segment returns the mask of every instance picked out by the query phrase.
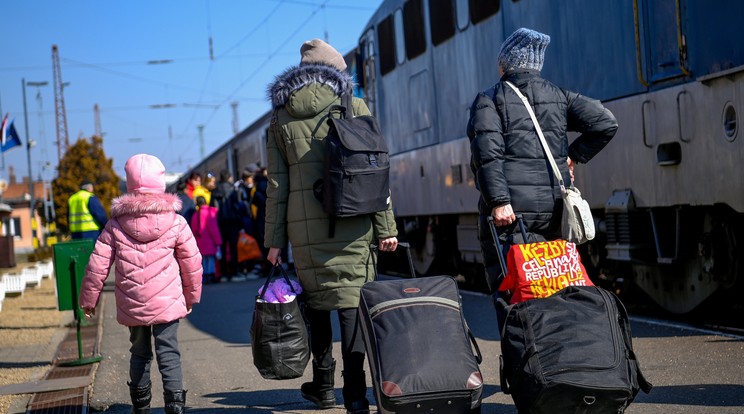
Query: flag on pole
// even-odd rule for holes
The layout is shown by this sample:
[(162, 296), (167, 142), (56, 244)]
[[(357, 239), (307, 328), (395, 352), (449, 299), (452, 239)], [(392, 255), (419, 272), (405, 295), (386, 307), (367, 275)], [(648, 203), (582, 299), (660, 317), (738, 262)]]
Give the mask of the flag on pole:
[(8, 114), (6, 114), (2, 122), (2, 125), (0, 133), (0, 152), (5, 152), (10, 149), (16, 146), (21, 146), (22, 144), (18, 134), (15, 128), (12, 120), (8, 121)]

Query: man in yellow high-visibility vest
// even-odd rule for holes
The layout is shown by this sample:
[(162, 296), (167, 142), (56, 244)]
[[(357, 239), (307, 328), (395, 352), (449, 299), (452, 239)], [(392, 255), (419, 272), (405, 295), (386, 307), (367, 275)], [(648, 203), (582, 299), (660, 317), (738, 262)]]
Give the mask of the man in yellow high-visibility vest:
[(105, 210), (99, 199), (93, 193), (93, 183), (89, 180), (84, 180), (81, 184), (81, 189), (70, 197), (68, 203), (69, 208), (68, 213), (68, 221), (72, 239), (96, 239), (107, 222), (107, 218)]

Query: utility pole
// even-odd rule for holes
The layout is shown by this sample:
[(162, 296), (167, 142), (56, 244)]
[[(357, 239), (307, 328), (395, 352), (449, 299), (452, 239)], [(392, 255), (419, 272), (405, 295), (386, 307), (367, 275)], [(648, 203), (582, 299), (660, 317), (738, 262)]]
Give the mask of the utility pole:
[(203, 125), (198, 125), (197, 127), (199, 132), (200, 152), (200, 159), (203, 160), (204, 158), (204, 140), (203, 131), (205, 126)]
[(62, 80), (58, 49), (57, 45), (53, 45), (52, 49), (53, 71), (54, 81), (55, 107), (55, 111), (57, 138), (58, 164), (61, 160), (62, 152), (62, 145), (64, 145), (65, 151), (68, 149), (69, 143), (66, 114), (63, 93), (64, 86)]
[(39, 180), (43, 181), (42, 172), (44, 168), (42, 159), (47, 161), (45, 139), (45, 133), (43, 115), (43, 102), (41, 92), (41, 87), (48, 85), (48, 81), (34, 82), (30, 81), (26, 82), (26, 86), (32, 86), (37, 88), (36, 101), (37, 101), (38, 109), (39, 134), (36, 141), (41, 142), (40, 148), (41, 156), (39, 161)]
[[(5, 170), (5, 164), (4, 153), (0, 153), (0, 162), (1, 160), (0, 166), (0, 170)], [(3, 117), (2, 107), (1, 102), (1, 98), (0, 101), (0, 119), (4, 118)], [(1, 197), (1, 193), (0, 195)]]
[(231, 104), (233, 114), (233, 118), (232, 122), (233, 130), (234, 135), (237, 135), (239, 132), (238, 111), (237, 112), (238, 105), (238, 101), (232, 101)]
[(94, 125), (95, 135), (101, 138), (103, 137), (102, 129), (101, 127), (100, 112), (98, 104), (94, 104)]
[[(33, 229), (33, 222), (35, 218), (35, 210), (34, 206), (35, 202), (34, 197), (34, 190), (31, 157), (31, 151), (32, 143), (29, 134), (26, 94), (26, 83), (24, 77), (22, 80), (23, 99), (24, 115), (24, 119), (26, 138), (27, 157), (28, 167), (29, 188), (30, 198), (30, 203), (29, 205), (32, 228)], [(32, 231), (32, 241), (33, 239), (33, 230)]]

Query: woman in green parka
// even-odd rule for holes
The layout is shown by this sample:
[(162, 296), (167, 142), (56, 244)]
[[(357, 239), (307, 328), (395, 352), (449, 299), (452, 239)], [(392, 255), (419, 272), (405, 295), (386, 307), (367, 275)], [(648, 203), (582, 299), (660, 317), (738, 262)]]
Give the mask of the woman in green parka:
[[(361, 285), (375, 278), (369, 245), (376, 240), (381, 251), (394, 251), (397, 246), (397, 233), (391, 203), (386, 210), (369, 215), (335, 219), (335, 235), (329, 238), (329, 217), (314, 195), (314, 184), (323, 177), (325, 141), (329, 131), (328, 116), (340, 116), (330, 107), (340, 104), (340, 95), (352, 91), (353, 79), (345, 70), (346, 65), (340, 53), (319, 38), (302, 44), (300, 65), (287, 69), (267, 88), (274, 112), (267, 140), (268, 179), (265, 246), (269, 248), (268, 260), (275, 265), (280, 259), (281, 248), (291, 242), (295, 264), (307, 303), (306, 314), (310, 324), (311, 349), (313, 356), (313, 380), (301, 386), (302, 395), (320, 408), (329, 408), (335, 405), (334, 382), (335, 362), (332, 355), (331, 311), (337, 310), (341, 329), (343, 396), (347, 414), (369, 414), (364, 368), (364, 346), (356, 320)], [(362, 99), (353, 98), (353, 113), (359, 115), (371, 114)]]

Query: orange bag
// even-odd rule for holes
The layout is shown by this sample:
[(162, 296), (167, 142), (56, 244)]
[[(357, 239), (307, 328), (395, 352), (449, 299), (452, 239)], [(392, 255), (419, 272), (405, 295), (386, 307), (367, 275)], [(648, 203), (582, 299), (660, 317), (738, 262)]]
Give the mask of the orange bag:
[(241, 231), (238, 239), (237, 246), (237, 250), (238, 262), (248, 261), (249, 260), (262, 259), (262, 253), (255, 238), (251, 236), (244, 231)]
[(500, 291), (509, 291), (513, 294), (510, 303), (518, 303), (528, 299), (545, 298), (568, 286), (594, 286), (591, 281), (581, 261), (576, 244), (562, 240), (550, 241), (513, 245), (508, 252), (506, 277), (499, 288)]

